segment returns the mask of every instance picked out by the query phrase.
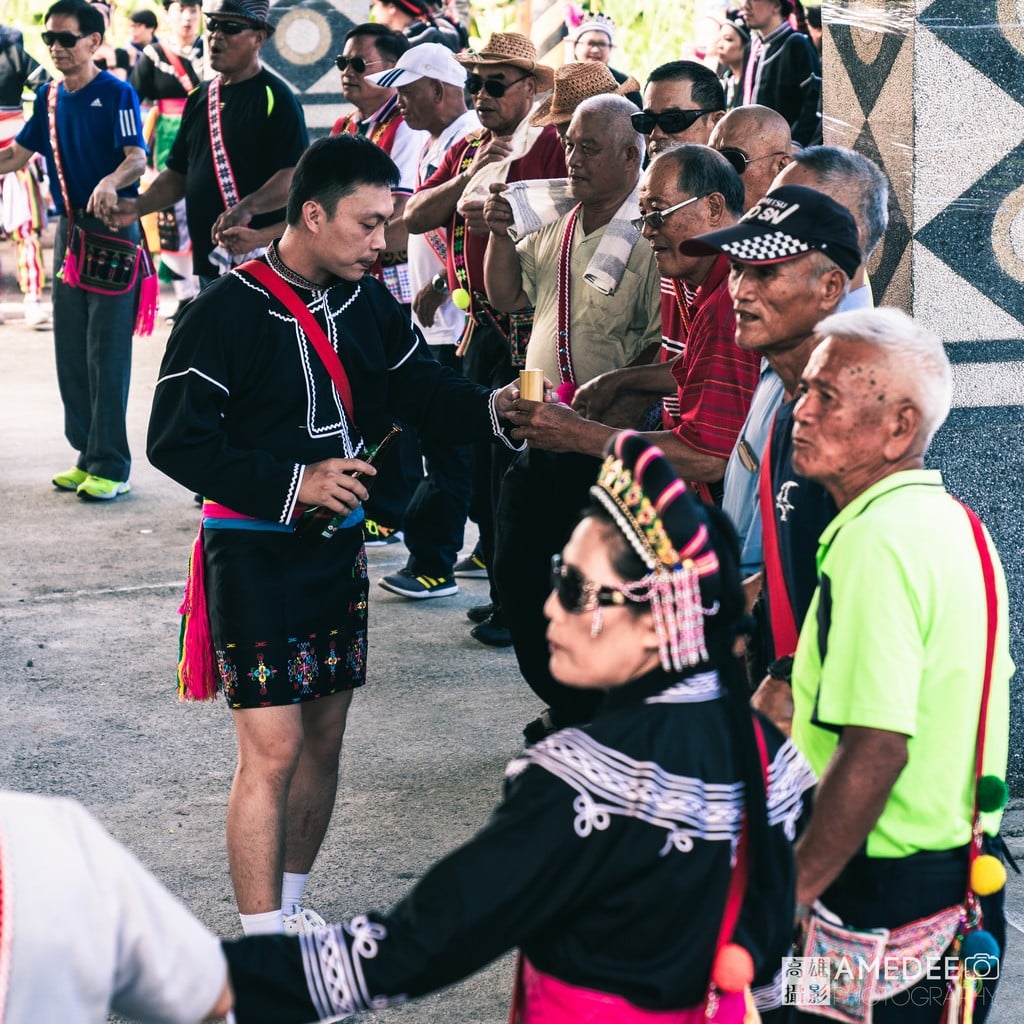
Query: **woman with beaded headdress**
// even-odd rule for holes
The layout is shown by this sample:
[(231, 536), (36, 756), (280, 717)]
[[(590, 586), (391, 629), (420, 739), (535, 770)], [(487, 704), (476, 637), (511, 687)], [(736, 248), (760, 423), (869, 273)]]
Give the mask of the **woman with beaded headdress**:
[[(300, 1021), (386, 1006), (452, 984), (515, 946), (521, 950), (511, 1018), (524, 1024), (688, 1024), (743, 1021), (753, 1016), (752, 979), (773, 978), (791, 939), (793, 869), (790, 845), (812, 775), (793, 745), (751, 711), (733, 644), (744, 615), (735, 538), (721, 514), (697, 503), (660, 450), (632, 431), (616, 435), (591, 493), (593, 501), (552, 568), (552, 590), (546, 604), (552, 674), (569, 685), (604, 690), (604, 703), (589, 725), (556, 731), (508, 765), (505, 797), (482, 832), (438, 863), (390, 912), (366, 914), (298, 938), (268, 935), (226, 944), (239, 1023)], [(763, 1005), (780, 1000), (777, 983), (756, 994)]]

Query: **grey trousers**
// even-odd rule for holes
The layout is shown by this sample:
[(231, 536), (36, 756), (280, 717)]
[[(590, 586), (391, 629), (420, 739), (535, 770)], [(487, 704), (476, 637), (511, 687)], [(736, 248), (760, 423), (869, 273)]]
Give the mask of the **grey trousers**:
[[(65, 437), (78, 454), (76, 467), (95, 476), (118, 481), (129, 480), (130, 454), (125, 424), (130, 375), (137, 287), (122, 296), (106, 296), (65, 285), (57, 276), (65, 258), (69, 220), (61, 216), (55, 236), (53, 290), (54, 338), (58, 385), (64, 409)], [(121, 232), (111, 231), (93, 217), (80, 217), (77, 222), (85, 228), (138, 241), (138, 225)]]

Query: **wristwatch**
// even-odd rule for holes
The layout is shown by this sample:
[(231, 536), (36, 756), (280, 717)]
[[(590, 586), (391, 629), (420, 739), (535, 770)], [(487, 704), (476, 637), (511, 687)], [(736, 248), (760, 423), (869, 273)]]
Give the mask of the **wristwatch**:
[(431, 284), (433, 290), (439, 294), (444, 295), (448, 293), (449, 289), (447, 275), (443, 273), (439, 272), (432, 277)]
[(793, 656), (783, 656), (776, 659), (769, 664), (767, 668), (767, 675), (776, 680), (788, 683), (791, 683), (793, 660)]

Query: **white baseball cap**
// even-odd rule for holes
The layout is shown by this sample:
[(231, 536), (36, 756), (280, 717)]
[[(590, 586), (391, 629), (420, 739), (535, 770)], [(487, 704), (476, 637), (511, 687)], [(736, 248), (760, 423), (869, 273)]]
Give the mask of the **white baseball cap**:
[(381, 87), (392, 88), (408, 85), (424, 77), (436, 80), (454, 86), (464, 86), (468, 72), (454, 58), (451, 51), (443, 44), (426, 42), (410, 47), (399, 59), (394, 67), (385, 71), (366, 76), (366, 80)]

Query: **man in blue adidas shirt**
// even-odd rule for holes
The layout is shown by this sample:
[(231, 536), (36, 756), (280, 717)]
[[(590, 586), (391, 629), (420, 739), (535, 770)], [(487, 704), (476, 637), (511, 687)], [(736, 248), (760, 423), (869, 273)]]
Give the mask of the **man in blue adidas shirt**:
[[(57, 276), (64, 260), (72, 221), (85, 230), (113, 234), (101, 221), (115, 209), (118, 196), (137, 196), (136, 184), (146, 165), (137, 94), (128, 84), (97, 68), (92, 57), (103, 41), (104, 24), (101, 12), (82, 0), (59, 0), (46, 12), (43, 38), (62, 81), (42, 86), (37, 95), (32, 117), (11, 145), (0, 152), (0, 173), (20, 169), (36, 151), (46, 159), (55, 204), (61, 216), (55, 238), (53, 295), (55, 350), (59, 386), (65, 414), (65, 435), (77, 454), (75, 465), (52, 479), (56, 487), (87, 499), (112, 500), (129, 490), (130, 455), (125, 427), (135, 306), (135, 287), (120, 295), (108, 295), (69, 286)], [(50, 89), (56, 89), (56, 134), (61, 164), (56, 163), (50, 137)], [(116, 234), (137, 243), (139, 228), (134, 226)]]

